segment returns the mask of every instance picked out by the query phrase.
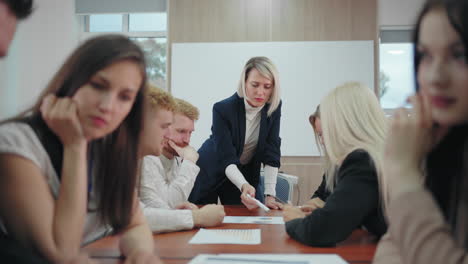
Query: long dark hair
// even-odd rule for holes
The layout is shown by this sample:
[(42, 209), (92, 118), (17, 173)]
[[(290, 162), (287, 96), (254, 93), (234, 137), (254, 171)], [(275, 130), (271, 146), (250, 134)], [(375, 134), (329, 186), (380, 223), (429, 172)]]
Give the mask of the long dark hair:
[[(419, 34), (420, 30), (421, 22), (423, 18), (428, 12), (438, 8), (445, 11), (450, 23), (461, 39), (465, 50), (468, 46), (468, 2), (460, 0), (427, 0), (420, 13), (417, 19), (413, 37), (413, 40), (415, 44), (414, 62), (415, 71), (417, 74), (420, 60), (420, 55), (417, 51), (417, 45), (419, 42)], [(416, 89), (418, 89), (418, 85), (416, 85)]]
[[(429, 154), (426, 160), (426, 184), (428, 188), (433, 194), (447, 221), (452, 227), (452, 232), (456, 232), (458, 212), (461, 200), (468, 201), (468, 196), (466, 193), (466, 189), (468, 181), (468, 124), (464, 123), (451, 127), (449, 132), (433, 150)], [(415, 49), (414, 64), (416, 76), (417, 76), (421, 57), (417, 50), (421, 21), (427, 13), (435, 9), (439, 9), (445, 12), (452, 26), (461, 39), (461, 40), (466, 51), (468, 47), (468, 2), (459, 0), (428, 0), (424, 6), (417, 20), (414, 36)], [(416, 89), (419, 90), (419, 85), (416, 83)], [(463, 225), (466, 223), (457, 223)]]
[(47, 151), (58, 175), (61, 174), (63, 147), (57, 137), (47, 126), (41, 116), (39, 109), (44, 97), (49, 94), (54, 94), (58, 97), (72, 97), (80, 87), (84, 85), (99, 71), (106, 67), (123, 60), (130, 61), (137, 65), (142, 77), (142, 81), (130, 112), (117, 129), (103, 138), (94, 140), (89, 144), (89, 148), (96, 158), (94, 172), (97, 176), (94, 180), (98, 201), (98, 212), (103, 223), (111, 225), (117, 233), (128, 225), (131, 218), (137, 181), (137, 160), (140, 129), (142, 125), (143, 99), (146, 80), (145, 61), (143, 52), (138, 46), (126, 37), (119, 35), (105, 35), (88, 40), (75, 50), (58, 71), (33, 106), (15, 117), (3, 122), (18, 121), (28, 123), (36, 133)]
[(17, 19), (24, 19), (26, 18), (32, 13), (33, 9), (33, 0), (0, 0), (0, 2), (4, 3), (9, 7), (10, 11), (14, 14)]

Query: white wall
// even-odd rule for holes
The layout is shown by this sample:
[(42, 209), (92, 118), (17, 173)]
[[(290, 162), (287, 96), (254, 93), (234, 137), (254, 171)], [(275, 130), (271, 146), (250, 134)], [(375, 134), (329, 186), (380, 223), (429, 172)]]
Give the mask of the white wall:
[(19, 23), (15, 37), (9, 51), (8, 57), (0, 62), (0, 119), (6, 118), (23, 110), (34, 102), (38, 95), (44, 88), (53, 75), (61, 65), (65, 59), (77, 45), (78, 41), (77, 33), (78, 29), (75, 16), (75, 4), (73, 0), (36, 0), (34, 13), (27, 19)]
[(409, 27), (411, 28), (414, 24), (417, 16), (425, 0), (379, 0), (378, 5), (379, 19), (379, 23), (380, 27)]

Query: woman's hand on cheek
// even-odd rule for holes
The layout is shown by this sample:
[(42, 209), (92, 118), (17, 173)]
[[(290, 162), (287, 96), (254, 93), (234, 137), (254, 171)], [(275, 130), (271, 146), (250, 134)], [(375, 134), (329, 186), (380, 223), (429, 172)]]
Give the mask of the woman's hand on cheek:
[(395, 111), (386, 140), (384, 154), (383, 172), (385, 180), (388, 184), (391, 192), (398, 193), (412, 189), (422, 187), (422, 176), (421, 167), (424, 159), (440, 138), (439, 134), (441, 130), (433, 128), (433, 121), (430, 106), (430, 102), (421, 95), (414, 95), (408, 99), (413, 105), (412, 109), (401, 108)]
[(48, 127), (59, 137), (63, 145), (68, 145), (81, 144), (86, 142), (82, 127), (78, 117), (78, 111), (76, 103), (71, 98), (67, 97), (59, 98), (52, 94), (48, 94), (44, 99), (40, 108), (41, 114)]

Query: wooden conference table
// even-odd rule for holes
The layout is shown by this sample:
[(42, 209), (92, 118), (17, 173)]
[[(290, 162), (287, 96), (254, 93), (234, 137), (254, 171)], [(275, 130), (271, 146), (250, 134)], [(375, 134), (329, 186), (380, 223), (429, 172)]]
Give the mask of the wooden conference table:
[[(181, 264), (190, 262), (191, 259), (200, 254), (241, 253), (264, 254), (310, 254), (314, 253), (331, 254), (338, 254), (349, 263), (356, 264), (362, 264), (371, 263), (376, 247), (376, 238), (364, 230), (355, 230), (349, 238), (339, 244), (335, 247), (328, 248), (310, 247), (302, 244), (290, 238), (285, 231), (284, 225), (264, 224), (222, 224), (214, 229), (248, 229), (261, 228), (261, 244), (257, 245), (232, 245), (188, 244), (189, 240), (195, 235), (198, 229), (161, 234), (154, 234), (155, 246), (155, 251), (166, 264)], [(91, 257), (96, 259), (101, 263), (123, 263), (118, 248), (118, 236), (111, 236), (99, 240), (86, 246), (85, 249)], [(225, 206), (226, 215), (231, 216), (282, 216), (281, 211), (273, 210), (266, 212), (260, 209), (249, 211), (243, 206)]]

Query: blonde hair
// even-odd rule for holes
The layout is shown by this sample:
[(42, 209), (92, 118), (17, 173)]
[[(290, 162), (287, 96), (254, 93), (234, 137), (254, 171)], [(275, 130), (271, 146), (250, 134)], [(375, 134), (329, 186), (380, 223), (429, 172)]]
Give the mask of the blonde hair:
[(161, 89), (150, 83), (148, 83), (146, 87), (145, 94), (145, 100), (150, 108), (154, 110), (163, 109), (173, 112), (174, 112), (177, 107), (176, 102), (173, 96), (165, 90)]
[[(316, 124), (316, 120), (319, 119), (320, 121), (320, 106), (319, 104), (316, 108), (315, 112), (309, 116), (309, 121), (313, 129), (315, 140), (317, 145), (321, 145), (320, 136), (317, 130)], [(321, 155), (322, 153), (322, 151), (320, 147), (317, 147)]]
[(190, 103), (182, 99), (176, 98), (175, 99), (176, 104), (176, 108), (175, 112), (183, 115), (194, 121), (198, 120), (199, 118), (199, 109)]
[(277, 70), (274, 64), (269, 58), (265, 57), (253, 57), (248, 60), (243, 69), (241, 75), (237, 91), (238, 96), (242, 98), (246, 97), (245, 84), (249, 74), (252, 69), (256, 69), (261, 75), (267, 78), (273, 82), (273, 89), (272, 93), (268, 102), (270, 105), (267, 114), (269, 117), (277, 109), (279, 105), (281, 100), (280, 95), (280, 90), (279, 75)]
[[(336, 171), (348, 154), (355, 150), (360, 149), (365, 151), (369, 154), (376, 169), (378, 177), (378, 181), (381, 182), (382, 176), (382, 155), (387, 129), (387, 120), (375, 94), (367, 87), (357, 82), (349, 82), (337, 87), (324, 98), (320, 104), (321, 116), (321, 123), (323, 136), (326, 186), (328, 190), (333, 191), (336, 180)], [(323, 147), (318, 144), (319, 148)]]

